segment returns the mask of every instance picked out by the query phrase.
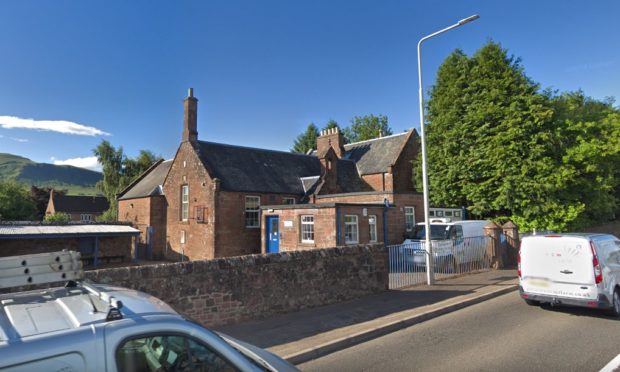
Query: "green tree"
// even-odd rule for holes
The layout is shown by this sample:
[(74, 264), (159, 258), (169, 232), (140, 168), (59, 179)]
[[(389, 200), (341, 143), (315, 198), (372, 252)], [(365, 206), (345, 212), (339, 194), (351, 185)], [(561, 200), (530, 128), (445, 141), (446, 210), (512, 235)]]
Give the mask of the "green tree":
[(300, 153), (304, 154), (311, 150), (316, 148), (316, 140), (319, 134), (318, 129), (314, 123), (310, 123), (306, 129), (304, 133), (301, 134), (295, 139), (293, 147), (290, 152)]
[(556, 148), (562, 165), (561, 169), (571, 176), (564, 185), (561, 197), (568, 200), (580, 200), (584, 206), (584, 210), (570, 223), (570, 227), (577, 228), (608, 221), (618, 214), (620, 179), (620, 112), (613, 107), (613, 100), (609, 99), (601, 101), (588, 97), (581, 91), (564, 93), (551, 98), (555, 111), (554, 117), (557, 134), (561, 141)]
[(380, 115), (376, 116), (370, 113), (370, 115), (360, 116), (355, 116), (351, 121), (351, 126), (343, 130), (348, 142), (357, 142), (367, 140), (384, 136), (391, 135), (392, 131), (388, 124), (388, 118), (384, 115)]
[(458, 50), (451, 54), (439, 69), (435, 86), (431, 87), (428, 108), (427, 148), (429, 163), (430, 198), (435, 205), (467, 205), (474, 214), (486, 217), (510, 216), (525, 228), (549, 228), (562, 230), (584, 210), (581, 201), (560, 198), (559, 191), (571, 175), (558, 168), (557, 155), (554, 150), (560, 141), (553, 127), (553, 109), (547, 97), (539, 92), (539, 86), (527, 77), (519, 60), (510, 55), (498, 43), (488, 42), (470, 58)]
[(102, 167), (103, 175), (103, 179), (95, 185), (102, 192), (109, 202), (110, 208), (97, 220), (107, 221), (116, 220), (117, 212), (117, 204), (116, 195), (124, 189), (153, 164), (161, 158), (146, 150), (141, 150), (138, 157), (134, 159), (128, 158), (124, 155), (122, 147), (116, 148), (104, 139), (93, 151)]
[(22, 221), (35, 219), (37, 211), (35, 203), (31, 197), (28, 189), (14, 181), (0, 181), (0, 219), (5, 220)]
[(47, 215), (44, 217), (44, 221), (48, 222), (61, 223), (67, 223), (71, 221), (71, 217), (69, 214), (61, 212), (55, 212), (55, 213)]

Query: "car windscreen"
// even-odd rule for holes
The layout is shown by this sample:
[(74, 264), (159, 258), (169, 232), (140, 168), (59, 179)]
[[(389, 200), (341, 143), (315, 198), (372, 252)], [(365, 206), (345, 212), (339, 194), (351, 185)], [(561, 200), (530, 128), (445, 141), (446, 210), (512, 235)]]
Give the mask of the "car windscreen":
[[(431, 240), (442, 240), (449, 239), (448, 235), (449, 227), (450, 226), (442, 225), (431, 224), (430, 227), (431, 236)], [(425, 225), (416, 225), (414, 233), (414, 239), (419, 240), (425, 240)]]

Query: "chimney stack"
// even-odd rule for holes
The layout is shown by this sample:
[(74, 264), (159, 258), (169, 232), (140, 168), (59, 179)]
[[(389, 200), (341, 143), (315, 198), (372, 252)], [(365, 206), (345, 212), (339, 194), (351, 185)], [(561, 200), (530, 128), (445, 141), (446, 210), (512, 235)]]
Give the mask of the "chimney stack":
[(198, 132), (197, 131), (197, 104), (198, 100), (193, 96), (193, 88), (189, 88), (188, 92), (188, 96), (184, 99), (184, 121), (182, 139), (184, 141), (188, 141), (193, 142), (197, 141)]
[(323, 154), (331, 147), (333, 148), (338, 158), (342, 158), (345, 152), (344, 147), (344, 136), (338, 127), (334, 127), (321, 131), (320, 135), (317, 139), (317, 151), (319, 154)]

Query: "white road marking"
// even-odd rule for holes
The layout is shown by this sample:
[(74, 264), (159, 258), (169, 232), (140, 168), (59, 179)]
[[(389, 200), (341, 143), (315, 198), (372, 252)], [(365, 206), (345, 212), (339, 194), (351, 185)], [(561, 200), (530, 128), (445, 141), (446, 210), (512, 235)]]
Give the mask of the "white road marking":
[(619, 368), (620, 366), (620, 354), (619, 354), (604, 367), (598, 372), (612, 372)]

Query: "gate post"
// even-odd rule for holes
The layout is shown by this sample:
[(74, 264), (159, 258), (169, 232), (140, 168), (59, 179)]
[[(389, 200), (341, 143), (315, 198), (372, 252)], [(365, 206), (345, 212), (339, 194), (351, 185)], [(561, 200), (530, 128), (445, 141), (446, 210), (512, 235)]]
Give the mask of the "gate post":
[(519, 232), (518, 231), (518, 226), (511, 221), (507, 221), (502, 227), (503, 232), (507, 239), (507, 246), (508, 254), (507, 256), (509, 260), (506, 264), (508, 266), (517, 266), (517, 257), (520, 244)]
[(491, 222), (483, 227), (485, 235), (489, 237), (487, 241), (486, 252), (489, 262), (491, 268), (496, 269), (502, 268), (503, 266), (501, 251), (500, 236), (502, 231), (500, 226), (493, 222)]

